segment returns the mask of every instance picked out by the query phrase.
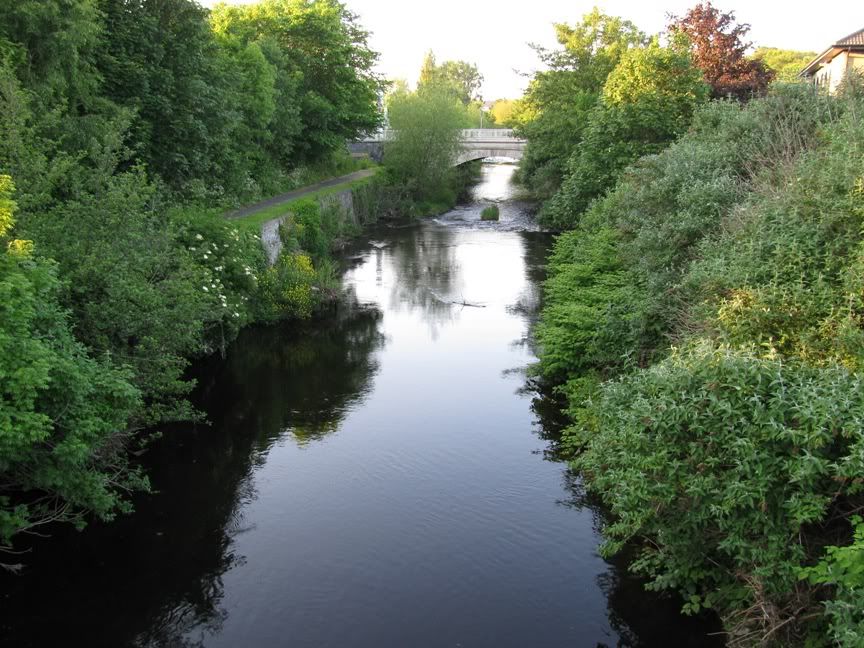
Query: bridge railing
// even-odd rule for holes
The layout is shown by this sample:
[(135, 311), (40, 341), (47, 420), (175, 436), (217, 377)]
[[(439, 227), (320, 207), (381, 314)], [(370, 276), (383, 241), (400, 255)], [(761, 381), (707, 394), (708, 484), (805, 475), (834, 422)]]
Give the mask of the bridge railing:
[[(464, 129), (461, 138), (463, 142), (478, 141), (521, 141), (518, 137), (514, 136), (513, 129)], [(366, 142), (382, 142), (389, 141), (395, 138), (396, 131), (392, 129), (381, 129), (362, 138), (357, 141)]]
[(467, 129), (462, 131), (462, 140), (485, 140), (508, 139), (517, 139), (513, 133), (513, 129)]

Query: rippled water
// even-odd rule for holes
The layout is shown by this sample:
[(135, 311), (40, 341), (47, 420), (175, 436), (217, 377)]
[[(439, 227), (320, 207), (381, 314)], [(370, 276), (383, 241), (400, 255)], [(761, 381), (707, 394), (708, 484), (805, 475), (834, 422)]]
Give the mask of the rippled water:
[[(548, 405), (528, 388), (524, 369), (535, 359), (530, 339), (550, 237), (536, 232), (525, 206), (511, 198), (509, 166), (488, 166), (473, 203), (417, 227), (377, 232), (348, 252), (344, 303), (329, 317), (305, 327), (286, 326), (246, 330), (225, 358), (202, 363), (197, 398), (213, 424), (172, 430), (152, 451), (154, 496), (139, 499), (136, 515), (38, 544), (25, 576), (0, 580), (2, 645), (177, 646), (426, 647), (707, 646), (711, 622), (678, 616), (679, 603), (643, 593), (640, 584), (597, 555), (599, 512), (585, 501), (577, 480), (545, 452), (555, 431), (542, 423)], [(500, 201), (500, 223), (479, 223), (479, 211), (492, 200)]]

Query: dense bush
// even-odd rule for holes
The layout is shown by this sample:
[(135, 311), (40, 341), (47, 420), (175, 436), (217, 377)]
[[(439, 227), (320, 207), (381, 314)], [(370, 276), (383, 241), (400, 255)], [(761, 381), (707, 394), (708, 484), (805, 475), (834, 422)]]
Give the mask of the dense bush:
[(433, 85), (417, 92), (398, 96), (391, 100), (389, 109), (390, 123), (397, 133), (395, 139), (385, 144), (384, 163), (393, 184), (405, 187), (416, 202), (442, 204), (447, 208), (455, 203), (456, 198), (453, 162), (460, 148), (460, 138), (463, 125), (463, 105), (445, 88)]
[(570, 158), (560, 190), (542, 209), (540, 221), (548, 227), (560, 230), (572, 228), (580, 215), (592, 201), (611, 187), (622, 169), (641, 156), (659, 151), (688, 128), (694, 109), (707, 99), (708, 89), (701, 79), (701, 73), (692, 65), (689, 52), (684, 44), (674, 42), (664, 48), (655, 40), (645, 47), (629, 49), (623, 56), (604, 82), (600, 101), (589, 113), (581, 141)]
[[(862, 253), (864, 249), (863, 106), (853, 87), (847, 96), (831, 99), (802, 86), (777, 86), (770, 95), (743, 105), (718, 101), (696, 111), (690, 131), (664, 151), (641, 159), (624, 171), (613, 190), (576, 218), (578, 228), (559, 237), (554, 248), (538, 336), (542, 349), (539, 370), (568, 396), (573, 424), (567, 434), (575, 465), (612, 508), (613, 518), (605, 530), (609, 552), (634, 543), (643, 550), (634, 567), (651, 577), (652, 586), (682, 593), (688, 612), (708, 606), (721, 612), (735, 642), (742, 645), (825, 643), (826, 625), (839, 643), (860, 644), (859, 584), (851, 574), (864, 569), (861, 552), (852, 551), (852, 513), (860, 509), (864, 451), (862, 396)], [(837, 547), (823, 559), (826, 544)]]
[(486, 221), (495, 221), (499, 220), (499, 209), (495, 204), (490, 206), (486, 207), (481, 211), (481, 220)]
[[(651, 588), (677, 590), (688, 601), (684, 610), (695, 611), (704, 606), (720, 610), (737, 632), (752, 632), (762, 636), (815, 603), (797, 588), (798, 574), (816, 540), (807, 531), (826, 519), (837, 501), (861, 490), (853, 483), (864, 467), (864, 386), (860, 378), (838, 368), (815, 368), (801, 363), (762, 358), (757, 354), (702, 345), (679, 353), (650, 368), (606, 384), (591, 409), (595, 416), (594, 424), (577, 432), (586, 449), (574, 462), (609, 505), (616, 520), (605, 528), (607, 553), (634, 539), (650, 538), (633, 567), (651, 577)], [(791, 624), (775, 638), (786, 645), (799, 629)]]
[(257, 300), (257, 319), (269, 322), (286, 316), (300, 318), (309, 317), (312, 313), (316, 302), (315, 293), (316, 289), (315, 282), (316, 276), (312, 261), (309, 256), (299, 253), (282, 253), (273, 266), (267, 268), (259, 277), (259, 294)]
[(32, 530), (54, 521), (80, 521), (87, 511), (106, 519), (125, 506), (118, 494), (130, 487), (146, 487), (146, 481), (137, 471), (127, 469), (127, 445), (135, 441), (126, 431), (127, 421), (140, 406), (140, 393), (130, 383), (130, 372), (114, 367), (108, 357), (90, 358), (85, 347), (73, 337), (68, 314), (59, 303), (60, 284), (55, 264), (33, 255), (31, 242), (9, 239), (14, 204), (11, 200), (12, 183), (8, 176), (0, 176), (0, 363), (0, 474), (3, 478), (0, 494), (0, 551), (10, 548), (12, 536), (23, 530)]

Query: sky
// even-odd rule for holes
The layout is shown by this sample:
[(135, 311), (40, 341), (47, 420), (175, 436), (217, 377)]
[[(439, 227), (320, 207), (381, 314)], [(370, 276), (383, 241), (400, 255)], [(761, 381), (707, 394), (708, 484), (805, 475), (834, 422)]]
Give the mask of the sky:
[[(364, 27), (371, 32), (370, 46), (380, 53), (379, 71), (391, 79), (403, 78), (414, 84), (425, 53), (431, 49), (439, 62), (446, 60), (463, 60), (477, 64), (484, 77), (482, 96), (487, 100), (520, 97), (528, 80), (525, 76), (538, 68), (538, 61), (528, 43), (555, 46), (553, 22), (575, 23), (595, 6), (607, 13), (629, 19), (645, 32), (652, 34), (665, 29), (667, 13), (684, 14), (697, 0), (495, 0), (346, 0), (342, 0), (350, 10), (358, 14)], [(749, 23), (752, 28), (748, 38), (757, 46), (770, 46), (798, 50), (821, 51), (837, 40), (864, 27), (864, 3), (859, 0), (836, 0), (824, 3), (825, 11), (817, 11), (818, 3), (795, 0), (714, 0), (714, 6), (724, 11), (733, 10), (739, 22)], [(220, 0), (202, 0), (205, 6), (214, 6)], [(241, 4), (245, 0), (228, 0), (229, 4)]]

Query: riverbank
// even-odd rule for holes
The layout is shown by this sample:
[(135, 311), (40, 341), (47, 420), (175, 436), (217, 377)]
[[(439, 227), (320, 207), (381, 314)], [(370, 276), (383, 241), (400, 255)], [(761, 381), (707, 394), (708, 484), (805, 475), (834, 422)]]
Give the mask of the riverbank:
[(689, 131), (668, 148), (629, 167), (611, 191), (585, 211), (568, 213), (576, 228), (559, 236), (550, 260), (547, 300), (538, 331), (542, 374), (567, 396), (572, 425), (566, 433), (575, 468), (613, 513), (602, 550), (607, 557), (635, 542), (640, 551), (632, 567), (652, 579), (652, 586), (685, 595), (684, 613), (713, 608), (723, 617), (731, 640), (744, 645), (861, 645), (862, 579), (845, 571), (862, 555), (861, 489), (864, 407), (861, 311), (862, 187), (859, 162), (864, 144), (864, 108), (858, 91), (831, 97), (804, 86), (781, 86), (745, 104), (715, 102), (698, 110)]

